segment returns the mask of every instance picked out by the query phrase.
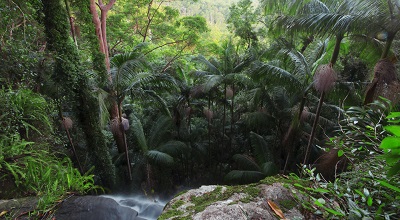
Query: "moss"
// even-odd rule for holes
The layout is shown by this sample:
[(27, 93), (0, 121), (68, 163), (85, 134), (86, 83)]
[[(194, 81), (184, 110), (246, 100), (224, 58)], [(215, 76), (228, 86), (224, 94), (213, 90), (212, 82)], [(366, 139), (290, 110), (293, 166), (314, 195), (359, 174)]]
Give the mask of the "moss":
[(260, 190), (258, 187), (250, 186), (241, 185), (237, 186), (225, 186), (225, 190), (221, 190), (224, 188), (220, 186), (219, 186), (213, 191), (198, 197), (194, 196), (191, 197), (191, 201), (196, 205), (188, 208), (189, 210), (193, 210), (196, 213), (203, 211), (204, 209), (215, 202), (225, 200), (229, 198), (236, 193), (244, 193), (248, 195), (244, 198), (240, 200), (240, 201), (244, 203), (247, 203), (251, 201), (260, 194)]
[(220, 186), (218, 186), (214, 189), (215, 190), (208, 193), (203, 194), (203, 195), (198, 197), (194, 196), (191, 197), (191, 201), (196, 205), (194, 206), (189, 208), (189, 209), (193, 209), (196, 213), (203, 211), (206, 207), (217, 201), (225, 199), (227, 195), (221, 191), (224, 189)]
[(187, 190), (183, 190), (181, 191), (175, 195), (175, 197), (179, 196), (189, 191)]
[(240, 201), (244, 203), (248, 203), (250, 202), (259, 195), (261, 190), (257, 187), (249, 186), (243, 188), (242, 192), (246, 193), (247, 195), (246, 197), (240, 200)]
[[(157, 219), (159, 220), (163, 220), (174, 217), (175, 216), (179, 216), (185, 213), (181, 212), (183, 211), (172, 209), (170, 209), (170, 210), (163, 214)], [(180, 217), (179, 219), (181, 219)]]
[(184, 204), (185, 202), (181, 200), (180, 200), (176, 202), (171, 206), (172, 209), (176, 209)]
[(273, 185), (271, 184), (279, 182), (284, 183), (289, 182), (290, 180), (279, 175), (274, 175), (276, 176), (270, 176), (265, 178), (258, 183), (260, 184)]
[(292, 208), (297, 206), (297, 205), (296, 201), (292, 200), (281, 200), (283, 201), (279, 201), (279, 205), (284, 208), (288, 210), (292, 209)]

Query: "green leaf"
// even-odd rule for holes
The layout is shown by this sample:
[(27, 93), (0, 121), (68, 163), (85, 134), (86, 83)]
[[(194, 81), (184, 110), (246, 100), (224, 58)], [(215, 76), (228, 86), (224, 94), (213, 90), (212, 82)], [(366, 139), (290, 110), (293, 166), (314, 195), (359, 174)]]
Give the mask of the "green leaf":
[(324, 199), (320, 198), (316, 200), (315, 199), (314, 204), (320, 207), (324, 207), (325, 202), (326, 203)]
[(400, 161), (397, 161), (397, 163), (391, 167), (388, 171), (388, 177), (391, 177), (399, 173), (400, 171)]
[(261, 173), (263, 172), (255, 171), (250, 171), (236, 170), (232, 170), (225, 176), (225, 180), (228, 182), (230, 182), (238, 184), (245, 184), (257, 182), (262, 179), (265, 178), (265, 174)]
[(385, 118), (388, 119), (392, 119), (400, 117), (400, 112), (393, 112), (389, 113), (389, 115)]
[(384, 138), (381, 143), (380, 148), (383, 149), (388, 149), (399, 148), (400, 146), (400, 137), (394, 137), (391, 136)]
[(385, 181), (381, 180), (378, 180), (379, 183), (383, 186), (393, 190), (399, 193), (400, 193), (400, 188), (397, 187), (390, 184)]
[(330, 191), (326, 189), (321, 188), (317, 188), (313, 190), (314, 192), (323, 193), (321, 194), (327, 193), (331, 192)]
[(367, 201), (367, 205), (370, 206), (372, 206), (373, 202), (373, 201), (372, 197), (368, 197)]
[(147, 152), (147, 156), (152, 163), (156, 165), (163, 166), (171, 166), (174, 162), (174, 158), (169, 155), (163, 152), (162, 152), (155, 150), (151, 150)]
[(339, 150), (337, 154), (338, 154), (338, 157), (340, 157), (344, 155), (344, 151), (343, 150)]
[(240, 169), (252, 171), (261, 171), (261, 169), (260, 167), (252, 157), (244, 154), (235, 154), (233, 157), (233, 159), (238, 165)]
[(389, 132), (396, 136), (400, 137), (400, 126), (396, 125), (388, 125), (390, 126), (385, 126), (384, 129)]

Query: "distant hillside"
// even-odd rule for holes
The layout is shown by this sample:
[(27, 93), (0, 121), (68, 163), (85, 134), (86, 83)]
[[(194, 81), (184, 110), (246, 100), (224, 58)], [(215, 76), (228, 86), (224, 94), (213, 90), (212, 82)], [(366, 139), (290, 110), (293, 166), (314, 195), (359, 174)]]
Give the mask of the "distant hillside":
[(239, 2), (239, 0), (198, 0), (197, 2), (189, 1), (172, 1), (164, 5), (170, 6), (179, 10), (182, 16), (201, 16), (207, 19), (207, 20), (210, 25), (214, 25), (224, 29), (226, 25), (225, 24), (225, 19), (229, 12), (229, 7), (233, 4)]

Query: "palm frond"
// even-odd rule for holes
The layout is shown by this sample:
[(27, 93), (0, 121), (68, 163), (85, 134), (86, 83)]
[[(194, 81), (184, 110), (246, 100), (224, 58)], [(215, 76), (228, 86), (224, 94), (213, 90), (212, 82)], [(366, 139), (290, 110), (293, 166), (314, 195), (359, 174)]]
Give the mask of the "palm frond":
[(178, 157), (182, 155), (188, 155), (190, 152), (191, 148), (189, 148), (184, 142), (172, 140), (162, 145), (157, 149), (160, 151), (166, 153), (174, 157)]
[(233, 159), (238, 165), (241, 170), (257, 171), (261, 171), (261, 169), (260, 167), (253, 158), (247, 155), (241, 154), (235, 154), (233, 157)]
[(150, 130), (148, 140), (148, 146), (152, 149), (158, 148), (165, 141), (170, 139), (170, 129), (172, 128), (173, 122), (171, 118), (169, 116), (161, 115), (153, 125)]
[(207, 69), (209, 73), (219, 75), (221, 75), (221, 73), (216, 65), (218, 64), (214, 61), (214, 62), (207, 60), (204, 56), (200, 55), (198, 57), (194, 58), (194, 60), (206, 65), (206, 69)]
[(305, 52), (305, 57), (307, 61), (311, 66), (312, 63), (311, 72), (314, 72), (316, 68), (320, 63), (320, 61), (323, 57), (325, 54), (327, 50), (329, 39), (328, 37), (327, 39), (326, 39), (322, 41), (318, 41), (314, 43), (311, 44)]
[(168, 167), (173, 165), (174, 161), (173, 156), (172, 158), (169, 154), (156, 150), (151, 150), (147, 152), (146, 156), (149, 160), (150, 163), (159, 166), (166, 166)]
[(225, 181), (235, 184), (246, 184), (253, 183), (257, 182), (266, 177), (266, 175), (259, 171), (249, 171), (237, 170), (233, 170), (229, 172), (224, 178)]
[(262, 172), (267, 176), (272, 176), (278, 174), (279, 170), (279, 169), (276, 165), (275, 163), (271, 162), (267, 162), (263, 164), (262, 163), (261, 168)]
[(223, 80), (229, 84), (237, 84), (245, 86), (249, 86), (254, 85), (254, 83), (252, 79), (250, 78), (248, 74), (242, 73), (232, 73), (225, 76), (225, 80)]
[(108, 110), (110, 106), (110, 102), (108, 101), (109, 97), (109, 93), (102, 89), (98, 88), (96, 91), (99, 104), (99, 110), (100, 126), (104, 128), (109, 121), (110, 119), (110, 115)]
[(288, 56), (291, 60), (294, 67), (293, 69), (293, 73), (291, 74), (298, 76), (299, 80), (300, 79), (302, 78), (306, 80), (310, 78), (311, 78), (311, 71), (308, 65), (308, 63), (304, 56), (299, 52), (292, 47), (290, 48), (286, 48), (281, 50), (280, 53), (283, 53)]
[(254, 150), (255, 157), (257, 160), (258, 164), (262, 164), (266, 162), (273, 162), (274, 160), (272, 150), (266, 141), (263, 137), (253, 132), (250, 132), (251, 147), (252, 146)]
[(214, 88), (222, 83), (224, 79), (224, 76), (222, 75), (208, 75), (205, 77), (204, 90), (206, 92), (208, 92)]
[(247, 113), (244, 115), (243, 115), (242, 119), (249, 130), (258, 130), (263, 128), (267, 128), (265, 127), (270, 124), (273, 119), (274, 118), (265, 113), (256, 111), (258, 112)]
[(165, 115), (169, 117), (171, 117), (171, 113), (170, 113), (168, 105), (166, 102), (159, 94), (152, 90), (143, 90), (142, 93), (143, 96), (141, 96), (142, 100), (144, 100), (150, 98), (151, 98), (153, 102), (150, 102), (154, 105)]
[(146, 138), (143, 130), (143, 126), (139, 119), (134, 115), (132, 113), (130, 118), (131, 124), (131, 129), (133, 132), (137, 142), (139, 146), (144, 153), (148, 152), (148, 148)]
[(293, 75), (289, 72), (277, 66), (271, 65), (267, 63), (264, 63), (260, 65), (262, 66), (257, 67), (253, 72), (252, 76), (257, 80), (257, 79), (262, 81), (266, 84), (275, 85), (280, 84), (280, 86), (284, 86), (289, 89), (292, 89), (301, 87), (302, 83)]

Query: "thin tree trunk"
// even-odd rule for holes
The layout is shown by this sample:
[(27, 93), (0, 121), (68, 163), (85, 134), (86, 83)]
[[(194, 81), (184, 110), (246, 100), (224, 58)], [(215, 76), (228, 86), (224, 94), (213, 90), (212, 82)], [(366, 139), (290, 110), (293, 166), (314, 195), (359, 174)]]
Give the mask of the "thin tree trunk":
[(325, 94), (326, 93), (322, 92), (320, 97), (320, 101), (319, 101), (315, 117), (312, 128), (311, 134), (309, 138), (308, 144), (306, 150), (305, 156), (304, 158), (303, 165), (307, 164), (310, 154), (311, 145), (312, 145), (316, 130), (318, 124), (318, 120), (320, 115), (321, 108), (323, 103), (323, 101)]
[(76, 47), (78, 47), (75, 31), (74, 22), (74, 20), (71, 14), (70, 8), (68, 0), (64, 0), (67, 12), (69, 18), (71, 34), (73, 38), (74, 44), (75, 42)]
[(232, 92), (231, 109), (231, 120), (230, 127), (231, 131), (230, 135), (230, 139), (229, 146), (231, 150), (232, 145), (232, 141), (234, 133), (233, 129), (234, 119), (234, 105), (235, 91), (234, 93), (235, 89), (235, 87), (236, 86), (232, 85), (232, 88), (231, 88), (233, 92)]
[[(211, 146), (211, 118), (208, 118), (208, 143), (210, 149)], [(208, 102), (208, 110), (211, 111), (211, 98), (209, 93)]]
[(127, 165), (128, 175), (130, 180), (132, 180), (132, 175), (130, 163), (129, 154), (126, 138), (125, 132), (124, 128), (122, 124), (122, 113), (121, 104), (119, 101), (118, 105), (119, 123), (119, 127), (118, 129), (120, 134), (121, 132), (122, 136), (124, 147), (126, 159)]
[[(303, 165), (307, 164), (308, 162), (311, 146), (312, 145), (319, 119), (320, 113), (324, 99), (325, 93), (326, 92), (322, 91), (316, 112), (315, 118), (313, 124), (312, 130), (309, 139), (303, 163)], [(337, 60), (339, 55), (341, 42), (343, 38), (343, 34), (337, 34), (336, 39), (334, 51), (331, 58), (330, 65), (333, 67)]]
[(78, 165), (79, 170), (81, 174), (84, 174), (84, 171), (82, 167), (74, 145), (68, 128), (64, 122), (64, 118), (61, 114), (60, 112), (61, 118), (63, 121), (62, 123), (67, 135), (68, 140), (69, 140), (73, 153)]
[(384, 50), (381, 56), (381, 59), (383, 59), (387, 58), (388, 54), (389, 54), (392, 43), (395, 37), (396, 33), (389, 32), (387, 38), (387, 39)]
[(222, 147), (224, 147), (225, 133), (225, 129), (226, 113), (226, 109), (227, 93), (226, 95), (227, 89), (226, 91), (227, 86), (225, 82), (224, 84), (224, 96), (223, 111), (222, 128)]

